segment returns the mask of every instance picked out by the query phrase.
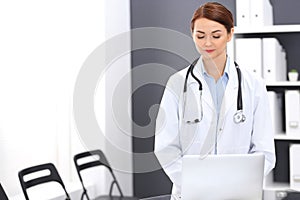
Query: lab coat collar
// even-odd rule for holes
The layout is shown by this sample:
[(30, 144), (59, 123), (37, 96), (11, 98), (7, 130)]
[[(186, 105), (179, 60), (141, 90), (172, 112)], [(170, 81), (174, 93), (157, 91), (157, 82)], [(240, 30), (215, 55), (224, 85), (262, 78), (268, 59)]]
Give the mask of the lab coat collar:
[[(194, 68), (194, 73), (197, 78), (201, 81), (202, 85), (202, 100), (206, 102), (213, 111), (216, 112), (214, 105), (214, 103), (210, 93), (209, 88), (203, 76), (203, 62), (202, 57), (200, 57)], [(191, 85), (196, 84), (197, 86), (199, 85), (197, 81), (190, 75), (189, 76), (187, 84), (189, 88)]]
[[(194, 73), (199, 79), (199, 80), (203, 79), (204, 73), (207, 73), (204, 67), (202, 56), (200, 56), (200, 57), (194, 68)], [(234, 63), (228, 55), (227, 57), (226, 64), (224, 72), (228, 77), (230, 80), (230, 75), (231, 77), (234, 72), (236, 75), (236, 71)], [(198, 84), (198, 82), (193, 78), (189, 78), (188, 82), (188, 85), (194, 83)], [(235, 72), (232, 71), (234, 70)]]

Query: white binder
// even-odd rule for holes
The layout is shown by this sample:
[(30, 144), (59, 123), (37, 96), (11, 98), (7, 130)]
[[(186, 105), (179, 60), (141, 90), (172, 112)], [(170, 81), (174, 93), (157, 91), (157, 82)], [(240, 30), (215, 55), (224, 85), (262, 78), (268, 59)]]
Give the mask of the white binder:
[(253, 74), (257, 76), (262, 77), (262, 40), (259, 38), (237, 38), (235, 41), (235, 59), (237, 63), (241, 66), (243, 66), (252, 72), (253, 72)]
[(291, 189), (299, 190), (300, 188), (300, 152), (300, 144), (291, 144), (290, 147), (290, 183)]
[(282, 48), (281, 51), (281, 60), (282, 58), (281, 63), (282, 63), (281, 65), (283, 70), (282, 74), (283, 78), (284, 81), (288, 80), (287, 77), (288, 72), (286, 71), (288, 71), (287, 68), (287, 61), (286, 52), (284, 48)]
[(282, 81), (286, 81), (286, 76), (287, 72), (286, 65), (286, 60), (285, 53), (282, 47), (279, 42), (276, 38), (264, 38), (262, 39), (263, 57), (262, 55), (263, 63), (263, 78), (268, 82)]
[(273, 8), (269, 0), (236, 0), (236, 19), (237, 23), (236, 23), (238, 27), (243, 27), (251, 25), (254, 26), (264, 26), (273, 25)]
[(250, 21), (250, 0), (236, 0), (236, 18), (237, 22), (236, 23), (238, 27), (245, 26), (249, 26), (251, 22)]
[(299, 90), (289, 90), (285, 91), (285, 106), (286, 126), (286, 134), (289, 135), (299, 135), (300, 133), (300, 95)]
[(273, 91), (268, 91), (268, 95), (270, 106), (271, 115), (273, 127), (274, 127), (275, 134), (279, 134), (283, 132), (283, 117), (282, 113), (283, 101), (282, 102), (283, 97), (282, 93), (277, 93)]
[[(273, 25), (273, 8), (269, 0), (249, 0), (251, 1), (250, 6), (250, 20), (252, 25), (259, 26), (264, 26)], [(242, 0), (240, 0), (235, 1), (238, 2)]]

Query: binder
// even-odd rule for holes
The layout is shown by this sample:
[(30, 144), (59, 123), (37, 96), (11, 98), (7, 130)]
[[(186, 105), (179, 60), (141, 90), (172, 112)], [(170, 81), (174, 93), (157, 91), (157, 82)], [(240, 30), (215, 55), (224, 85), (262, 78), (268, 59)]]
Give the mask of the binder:
[(282, 81), (286, 81), (286, 76), (287, 72), (286, 65), (286, 59), (285, 52), (278, 40), (275, 38), (264, 38), (262, 39), (263, 57), (262, 55), (263, 63), (263, 78), (268, 82)]
[(285, 91), (285, 106), (286, 126), (286, 134), (289, 135), (295, 135), (300, 134), (300, 95), (299, 90), (289, 90)]
[(283, 132), (283, 114), (282, 116), (283, 100), (282, 102), (283, 97), (282, 93), (277, 93), (273, 91), (268, 91), (268, 95), (270, 107), (271, 116), (275, 134), (279, 134)]
[(280, 56), (281, 60), (281, 66), (283, 71), (282, 72), (282, 79), (283, 81), (287, 81), (288, 80), (287, 77), (288, 72), (287, 67), (287, 61), (286, 52), (284, 48), (282, 48), (281, 51), (281, 58)]
[(290, 183), (291, 189), (300, 190), (300, 154), (300, 144), (291, 144), (290, 147)]
[[(250, 6), (250, 20), (252, 25), (259, 26), (266, 26), (273, 25), (273, 8), (269, 0), (249, 0), (251, 1)], [(237, 0), (237, 2), (241, 1), (242, 0)]]
[(237, 38), (235, 41), (235, 59), (237, 63), (241, 66), (243, 66), (249, 70), (255, 75), (261, 77), (262, 77), (262, 40), (259, 38)]
[(249, 26), (251, 22), (250, 21), (250, 0), (236, 0), (236, 24), (238, 27), (245, 26)]
[(236, 0), (236, 25), (239, 27), (245, 27), (250, 25), (255, 26), (264, 26), (273, 25), (273, 8), (269, 0)]

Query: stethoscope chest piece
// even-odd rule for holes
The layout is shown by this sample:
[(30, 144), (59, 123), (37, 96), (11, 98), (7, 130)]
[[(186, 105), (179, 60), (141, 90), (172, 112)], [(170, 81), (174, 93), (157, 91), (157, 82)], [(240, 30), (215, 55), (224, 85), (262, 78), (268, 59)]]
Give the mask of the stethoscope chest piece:
[(244, 115), (242, 110), (238, 110), (234, 115), (233, 117), (234, 119), (235, 124), (236, 123), (240, 123), (245, 121), (246, 119), (245, 115)]

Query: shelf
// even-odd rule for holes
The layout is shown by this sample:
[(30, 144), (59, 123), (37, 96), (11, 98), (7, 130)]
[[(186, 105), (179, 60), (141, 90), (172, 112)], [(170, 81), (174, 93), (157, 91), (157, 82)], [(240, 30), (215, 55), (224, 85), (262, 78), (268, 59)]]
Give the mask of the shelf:
[(288, 135), (284, 133), (277, 133), (279, 134), (275, 134), (274, 139), (277, 140), (300, 140), (300, 133), (296, 135)]
[(300, 32), (300, 25), (273, 25), (271, 26), (253, 27), (252, 26), (242, 27), (235, 27), (234, 29), (235, 34), (252, 34), (269, 33), (287, 33), (296, 32)]
[(280, 86), (284, 87), (295, 86), (300, 87), (300, 81), (278, 81), (274, 82), (267, 82), (267, 86)]
[(264, 186), (264, 190), (268, 190), (271, 191), (269, 190), (280, 191), (285, 191), (290, 190), (290, 184), (288, 183), (280, 183), (274, 182), (270, 184), (266, 184), (268, 185)]
[(300, 81), (293, 82), (291, 81), (280, 81), (278, 82), (270, 82), (266, 84), (267, 90), (270, 91), (275, 91), (280, 92), (278, 91), (293, 90), (300, 90)]

